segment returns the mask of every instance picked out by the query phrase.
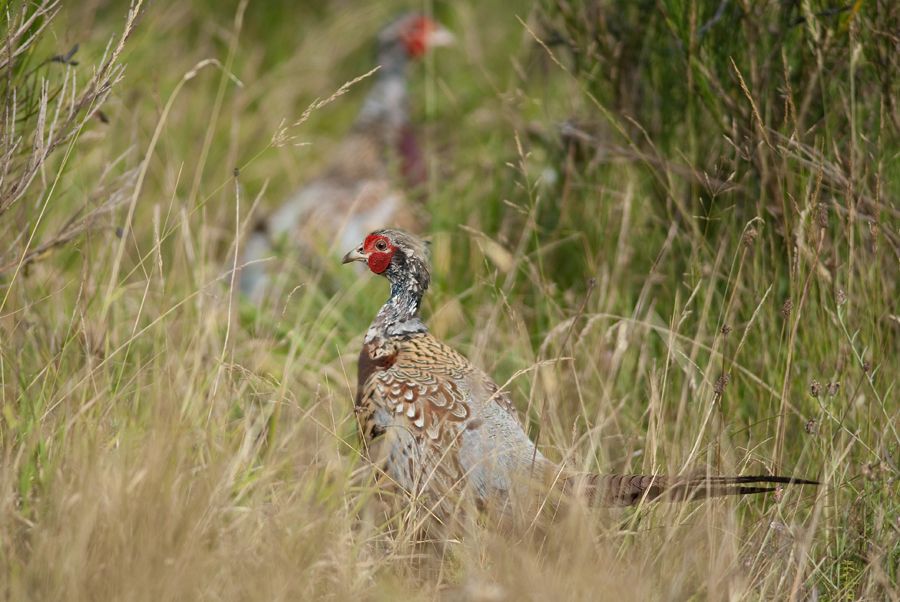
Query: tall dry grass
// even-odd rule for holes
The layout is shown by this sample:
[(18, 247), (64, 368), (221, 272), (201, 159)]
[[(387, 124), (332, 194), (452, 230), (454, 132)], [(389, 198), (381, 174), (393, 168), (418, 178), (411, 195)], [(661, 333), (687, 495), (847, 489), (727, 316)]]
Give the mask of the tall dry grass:
[(436, 281), (424, 312), (435, 332), (510, 387), (529, 430), (549, 456), (583, 470), (783, 472), (822, 479), (819, 491), (792, 488), (761, 498), (600, 512), (574, 508), (549, 526), (511, 535), (474, 516), (465, 535), (436, 547), (419, 545), (416, 532), (363, 521), (372, 490), (353, 476), (362, 468), (351, 409), (358, 345), (387, 288), (381, 282), (324, 262), (298, 260), (286, 277), (296, 287), (259, 310), (232, 295), (231, 259), (248, 224), (313, 173), (355, 112), (365, 81), (286, 132), (314, 102), (370, 69), (370, 47), (362, 40), (399, 7), (392, 4), (155, 3), (133, 10), (117, 1), (5, 3), (0, 68), (5, 111), (0, 159), (0, 591), (6, 599), (274, 599), (345, 598), (556, 599), (896, 599), (900, 545), (898, 470), (898, 218), (897, 9), (892, 2), (853, 3), (838, 10), (816, 2), (575, 2), (427, 4), (460, 35), (458, 49), (431, 57), (412, 77), (418, 115), (426, 126), (432, 170), (428, 199)]

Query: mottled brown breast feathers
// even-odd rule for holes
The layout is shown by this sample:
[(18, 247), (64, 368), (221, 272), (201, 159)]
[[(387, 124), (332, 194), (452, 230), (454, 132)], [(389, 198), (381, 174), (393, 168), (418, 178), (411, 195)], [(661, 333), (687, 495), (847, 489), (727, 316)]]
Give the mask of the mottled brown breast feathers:
[(371, 341), (364, 345), (359, 358), (358, 385), (356, 403), (364, 438), (370, 433), (380, 431), (369, 424), (379, 407), (411, 430), (432, 440), (443, 439), (441, 430), (450, 425), (464, 423), (472, 414), (473, 395), (481, 403), (495, 403), (517, 418), (515, 409), (508, 395), (501, 391), (498, 385), (457, 352), (428, 333), (418, 333), (411, 336)]
[(374, 348), (372, 344), (366, 344), (361, 349), (358, 360), (358, 375), (356, 401), (356, 406), (360, 405), (361, 399), (366, 387), (366, 383), (372, 376), (374, 372), (390, 368), (394, 363), (396, 359), (396, 349), (388, 350), (378, 349)]
[(356, 403), (364, 440), (381, 430), (375, 423), (377, 410), (382, 410), (381, 420), (390, 415), (392, 422), (402, 425), (415, 434), (433, 440), (444, 439), (444, 430), (452, 423), (461, 423), (469, 417), (470, 411), (464, 384), (467, 376), (475, 370), (466, 359), (427, 333), (418, 333), (413, 335), (385, 340), (376, 340), (365, 344), (360, 354), (357, 398)]

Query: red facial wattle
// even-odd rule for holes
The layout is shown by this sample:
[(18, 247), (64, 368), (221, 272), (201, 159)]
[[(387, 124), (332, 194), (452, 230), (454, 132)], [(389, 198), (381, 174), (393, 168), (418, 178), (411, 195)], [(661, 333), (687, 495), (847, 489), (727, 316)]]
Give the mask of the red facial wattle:
[(418, 58), (426, 52), (428, 46), (427, 42), (429, 34), (436, 29), (435, 23), (426, 17), (420, 17), (411, 24), (403, 37), (403, 41), (408, 55), (413, 58)]
[(381, 274), (389, 267), (396, 248), (386, 236), (372, 234), (368, 236), (364, 241), (363, 248), (367, 257), (366, 261), (369, 268), (374, 274)]

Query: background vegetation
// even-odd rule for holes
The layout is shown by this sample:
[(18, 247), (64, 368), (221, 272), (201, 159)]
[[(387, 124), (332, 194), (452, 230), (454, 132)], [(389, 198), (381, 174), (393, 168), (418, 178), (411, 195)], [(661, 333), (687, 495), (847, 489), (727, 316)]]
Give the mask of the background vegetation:
[(820, 491), (792, 488), (773, 496), (607, 513), (571, 513), (549, 530), (511, 538), (485, 525), (438, 553), (415, 545), (413, 532), (389, 532), (357, 520), (368, 494), (351, 476), (359, 464), (352, 407), (357, 346), (387, 287), (334, 263), (297, 260), (293, 289), (258, 311), (231, 294), (233, 249), (255, 215), (278, 202), (311, 175), (351, 121), (367, 81), (295, 125), (308, 106), (372, 67), (371, 35), (404, 5), (398, 2), (154, 2), (2, 0), (0, 185), (0, 595), (7, 599), (307, 599), (317, 597), (500, 599), (900, 599), (900, 499), (897, 383), (900, 150), (898, 96), (900, 5), (890, 0), (814, 0), (446, 2), (422, 3), (459, 35), (458, 47), (430, 56), (411, 76), (417, 115), (427, 135), (431, 168), (427, 204), (437, 280), (425, 311), (434, 331), (510, 387), (530, 430), (550, 456), (586, 470), (784, 472), (823, 480)]

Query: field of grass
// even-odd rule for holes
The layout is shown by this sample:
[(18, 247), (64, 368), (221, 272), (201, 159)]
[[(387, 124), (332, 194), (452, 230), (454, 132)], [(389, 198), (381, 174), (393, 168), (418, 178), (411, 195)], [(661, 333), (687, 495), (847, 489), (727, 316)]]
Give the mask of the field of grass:
[[(585, 599), (644, 600), (900, 600), (900, 290), (900, 4), (892, 0), (652, 0), (384, 2), (155, 1), (132, 7), (122, 0), (2, 0), (0, 172), (0, 598), (11, 600)], [(253, 220), (312, 176), (352, 120), (368, 81), (304, 116), (306, 108), (372, 68), (371, 36), (393, 15), (412, 6), (431, 11), (458, 36), (457, 46), (432, 54), (410, 74), (416, 115), (423, 128), (431, 170), (425, 207), (436, 279), (423, 312), (433, 331), (510, 388), (530, 433), (549, 457), (586, 471), (782, 473), (822, 480), (821, 488), (787, 488), (776, 495), (600, 512), (576, 508), (552, 524), (512, 536), (483, 523), (442, 546), (420, 546), (413, 530), (392, 531), (360, 518), (372, 492), (353, 477), (361, 466), (352, 406), (361, 337), (387, 293), (386, 282), (324, 258), (296, 258), (283, 292), (259, 309), (233, 294), (233, 252)]]

